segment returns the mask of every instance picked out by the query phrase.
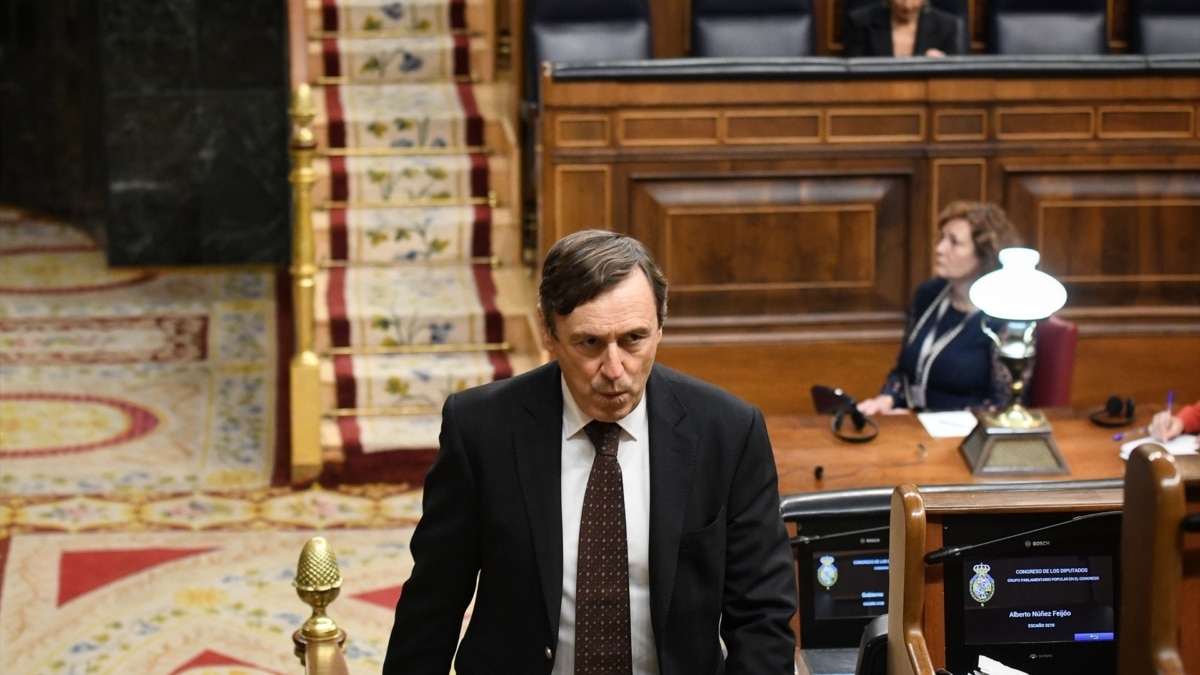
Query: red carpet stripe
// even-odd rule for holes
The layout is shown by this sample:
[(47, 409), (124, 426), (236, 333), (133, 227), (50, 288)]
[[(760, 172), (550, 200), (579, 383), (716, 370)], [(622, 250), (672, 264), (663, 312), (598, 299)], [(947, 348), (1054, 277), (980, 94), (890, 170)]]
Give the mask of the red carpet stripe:
[(336, 403), (339, 408), (353, 408), (357, 406), (356, 383), (352, 357), (345, 355), (334, 356), (333, 362), (336, 386)]
[(324, 68), (324, 75), (327, 77), (338, 77), (341, 75), (338, 40), (332, 38), (322, 39), (322, 49)]
[(466, 0), (450, 0), (449, 6), (450, 28), (455, 29), (461, 29), (466, 28), (466, 20), (465, 16)]
[(331, 341), (334, 347), (345, 347), (350, 346), (350, 326), (347, 318), (347, 309), (345, 299), (345, 268), (337, 267), (330, 269), (328, 275), (329, 283), (326, 300), (329, 309)]
[(425, 476), (437, 453), (437, 448), (384, 450), (368, 454), (363, 451), (359, 428), (354, 418), (344, 417), (337, 421), (342, 438), (345, 460), (343, 464), (327, 464), (320, 478), (321, 484), (332, 487), (342, 484), (384, 483), (422, 486)]
[(474, 210), (472, 237), (472, 257), (485, 257), (491, 255), (492, 208), (485, 205), (475, 205)]
[(331, 198), (334, 201), (348, 201), (349, 197), (349, 187), (348, 172), (346, 168), (346, 157), (342, 156), (329, 157), (331, 188), (330, 186)]
[(496, 290), (490, 267), (486, 265), (474, 265), (473, 268), (480, 302), (484, 309), (486, 341), (491, 342), (500, 342), (504, 340), (503, 318), (495, 304)]
[(339, 25), (338, 8), (336, 0), (322, 0), (322, 29), (327, 32), (334, 32), (339, 30)]
[(330, 255), (333, 260), (344, 261), (349, 259), (349, 239), (347, 221), (347, 210), (342, 208), (330, 209), (328, 213), (330, 221)]
[(470, 156), (471, 166), (471, 196), (475, 198), (486, 198), (489, 191), (489, 179), (488, 156), (480, 154), (473, 154)]
[(321, 484), (330, 487), (345, 485), (373, 483), (386, 483), (394, 485), (406, 484), (415, 487), (423, 486), (424, 479), (437, 454), (436, 447), (425, 450), (401, 449), (364, 454), (359, 446), (346, 444), (345, 449), (346, 460), (342, 466), (328, 464), (320, 479)]
[(328, 145), (332, 148), (345, 148), (347, 143), (344, 117), (339, 87), (334, 86), (324, 86), (326, 98), (326, 109), (328, 120)]
[(469, 38), (463, 35), (458, 35), (453, 38), (453, 51), (454, 75), (459, 76), (467, 76), (471, 74), (470, 61), (470, 53)]
[(466, 143), (471, 146), (480, 146), (484, 144), (483, 121), (474, 95), (472, 86), (468, 83), (459, 83), (457, 86), (460, 102), (463, 108), (466, 126)]

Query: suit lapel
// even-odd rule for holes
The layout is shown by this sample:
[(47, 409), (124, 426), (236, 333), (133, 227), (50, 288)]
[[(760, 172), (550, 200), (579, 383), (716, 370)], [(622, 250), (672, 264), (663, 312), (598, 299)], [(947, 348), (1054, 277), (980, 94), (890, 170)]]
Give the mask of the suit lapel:
[(563, 551), (561, 513), (561, 438), (562, 418), (561, 371), (555, 362), (543, 367), (533, 383), (524, 407), (525, 418), (515, 423), (512, 440), (521, 492), (533, 537), (536, 562), (542, 585), (543, 596), (553, 635), (557, 636), (562, 590), (562, 559)]
[(678, 553), (685, 513), (693, 480), (698, 445), (696, 435), (684, 428), (686, 412), (674, 388), (657, 365), (652, 372), (647, 386), (650, 452), (650, 571), (651, 621), (656, 635), (666, 635), (665, 621), (668, 613), (677, 565)]

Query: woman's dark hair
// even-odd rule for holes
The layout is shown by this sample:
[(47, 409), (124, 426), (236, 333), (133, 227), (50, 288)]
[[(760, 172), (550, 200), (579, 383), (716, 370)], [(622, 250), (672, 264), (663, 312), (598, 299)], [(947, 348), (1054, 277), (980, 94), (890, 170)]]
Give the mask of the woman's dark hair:
[(667, 312), (667, 284), (664, 274), (643, 244), (628, 235), (599, 229), (589, 229), (570, 234), (557, 241), (550, 249), (543, 264), (539, 295), (539, 300), (544, 322), (551, 335), (557, 338), (554, 317), (568, 315), (576, 308), (617, 285), (636, 270), (641, 270), (649, 281), (655, 298), (658, 327), (662, 328)]
[(1000, 269), (998, 254), (1001, 249), (1022, 245), (1022, 238), (1003, 210), (994, 204), (982, 202), (956, 201), (947, 205), (940, 213), (938, 219), (939, 231), (948, 222), (955, 219), (962, 219), (968, 222), (977, 257), (980, 261), (980, 275)]

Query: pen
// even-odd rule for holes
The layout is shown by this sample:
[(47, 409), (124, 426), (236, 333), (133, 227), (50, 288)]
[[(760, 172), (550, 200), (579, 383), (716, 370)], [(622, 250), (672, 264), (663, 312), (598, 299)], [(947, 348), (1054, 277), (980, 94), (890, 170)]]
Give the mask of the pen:
[(1172, 410), (1173, 404), (1174, 393), (1173, 389), (1168, 391), (1167, 401), (1166, 406), (1166, 412), (1170, 415)]
[(1120, 441), (1126, 438), (1131, 438), (1149, 434), (1149, 426), (1143, 426), (1123, 432), (1116, 433), (1112, 436), (1113, 441)]

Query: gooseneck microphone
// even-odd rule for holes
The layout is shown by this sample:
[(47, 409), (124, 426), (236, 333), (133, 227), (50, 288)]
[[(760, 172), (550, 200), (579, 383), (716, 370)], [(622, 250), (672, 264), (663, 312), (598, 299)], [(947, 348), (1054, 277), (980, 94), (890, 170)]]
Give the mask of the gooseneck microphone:
[(925, 554), (923, 560), (928, 565), (940, 564), (965, 552), (1012, 539), (1026, 536), (1067, 525), (1084, 520), (1103, 516), (1122, 515), (1122, 510), (1112, 510), (1080, 515), (1062, 521), (981, 542), (954, 546), (945, 546)]
[(817, 541), (877, 532), (886, 531), (890, 528), (888, 525), (874, 527), (812, 535), (800, 535), (790, 538), (789, 542), (793, 545), (802, 545)]

